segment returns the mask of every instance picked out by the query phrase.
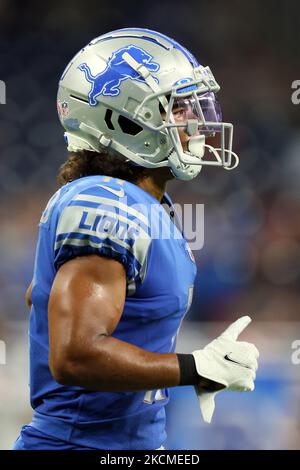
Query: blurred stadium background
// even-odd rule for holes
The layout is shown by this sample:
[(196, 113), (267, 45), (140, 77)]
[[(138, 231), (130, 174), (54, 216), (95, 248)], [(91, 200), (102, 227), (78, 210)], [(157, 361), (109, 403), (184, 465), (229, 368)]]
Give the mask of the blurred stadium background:
[(205, 203), (205, 243), (203, 249), (194, 253), (199, 267), (193, 305), (183, 325), (178, 346), (178, 351), (187, 352), (214, 337), (227, 324), (242, 314), (250, 314), (254, 320), (244, 337), (256, 343), (262, 354), (255, 394), (223, 394), (217, 398), (217, 411), (211, 427), (202, 423), (195, 395), (191, 387), (173, 389), (168, 411), (169, 449), (300, 449), (300, 366), (292, 363), (292, 342), (300, 338), (300, 219), (299, 215), (300, 203), (300, 106), (293, 105), (291, 99), (291, 83), (300, 77), (300, 8), (298, 0), (242, 2), (238, 0), (139, 2), (88, 0), (84, 2), (69, 0), (51, 2), (0, 0), (0, 79), (6, 82), (8, 104), (0, 106), (0, 221), (0, 338), (6, 342), (6, 365), (0, 365), (0, 449), (10, 448), (22, 424), (30, 421), (31, 411), (28, 404), (27, 315), (24, 299), (25, 290), (31, 279), (39, 218), (46, 203), (56, 187), (56, 172), (66, 155), (62, 132), (56, 113), (56, 92), (58, 80), (67, 62), (89, 40), (107, 31), (128, 26), (148, 27), (172, 36), (189, 48), (204, 65), (210, 65), (221, 86), (220, 99), (226, 121), (235, 123), (235, 148), (240, 157), (240, 166), (233, 172), (205, 168), (195, 181), (186, 184), (178, 181), (171, 183), (169, 191), (176, 203)]

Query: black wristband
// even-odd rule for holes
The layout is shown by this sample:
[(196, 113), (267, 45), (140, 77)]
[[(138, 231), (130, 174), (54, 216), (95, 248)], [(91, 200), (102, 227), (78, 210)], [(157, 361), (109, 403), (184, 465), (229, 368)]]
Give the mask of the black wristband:
[(180, 374), (180, 381), (179, 385), (181, 386), (188, 385), (196, 385), (196, 384), (199, 380), (199, 376), (197, 372), (194, 356), (191, 354), (177, 354), (179, 364)]

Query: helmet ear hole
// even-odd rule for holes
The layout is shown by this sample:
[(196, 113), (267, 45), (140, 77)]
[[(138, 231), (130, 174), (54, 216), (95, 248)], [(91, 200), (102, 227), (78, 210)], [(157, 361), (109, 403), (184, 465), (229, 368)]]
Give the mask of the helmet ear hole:
[(143, 127), (142, 127), (136, 123), (124, 116), (120, 115), (118, 119), (118, 123), (123, 133), (134, 136), (140, 133), (143, 129)]
[(105, 115), (105, 120), (107, 127), (111, 130), (115, 130), (115, 129), (111, 120), (112, 115), (112, 111), (111, 109), (107, 109)]

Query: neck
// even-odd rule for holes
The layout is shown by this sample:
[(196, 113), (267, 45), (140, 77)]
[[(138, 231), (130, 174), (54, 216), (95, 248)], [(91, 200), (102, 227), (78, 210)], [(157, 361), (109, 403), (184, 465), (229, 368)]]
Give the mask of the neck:
[(167, 181), (172, 178), (168, 168), (161, 168), (155, 170), (148, 176), (136, 184), (141, 188), (150, 194), (154, 197), (160, 202), (161, 202), (163, 195), (166, 191)]

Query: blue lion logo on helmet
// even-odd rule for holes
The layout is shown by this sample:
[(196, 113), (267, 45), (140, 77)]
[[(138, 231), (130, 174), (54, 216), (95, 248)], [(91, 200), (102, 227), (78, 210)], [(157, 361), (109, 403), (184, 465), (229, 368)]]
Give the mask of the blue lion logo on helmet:
[(129, 80), (136, 80), (141, 82), (145, 82), (144, 78), (125, 61), (123, 57), (124, 52), (128, 52), (138, 63), (141, 63), (153, 72), (157, 72), (160, 67), (158, 63), (152, 61), (153, 56), (141, 48), (130, 44), (129, 46), (123, 47), (113, 53), (104, 71), (95, 76), (92, 75), (90, 68), (86, 63), (81, 63), (78, 67), (85, 75), (87, 81), (93, 85), (89, 93), (89, 103), (91, 106), (95, 106), (99, 103), (96, 99), (97, 96), (118, 96), (120, 93), (120, 86), (122, 81)]

